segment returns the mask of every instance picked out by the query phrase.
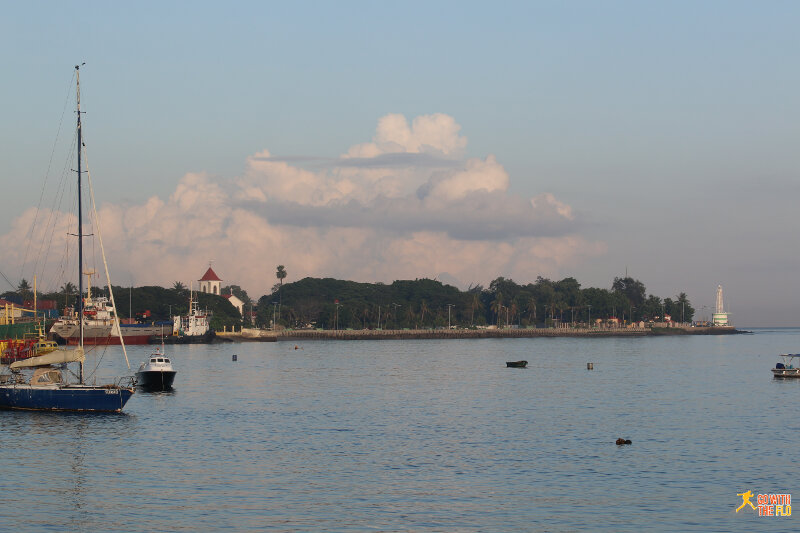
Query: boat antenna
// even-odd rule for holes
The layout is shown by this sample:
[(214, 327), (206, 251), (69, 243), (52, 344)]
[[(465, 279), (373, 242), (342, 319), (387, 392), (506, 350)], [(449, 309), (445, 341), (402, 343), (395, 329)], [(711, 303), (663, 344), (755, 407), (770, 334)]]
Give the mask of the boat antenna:
[[(77, 114), (77, 172), (78, 180), (77, 184), (78, 200), (78, 279), (79, 285), (78, 308), (79, 334), (79, 349), (83, 348), (84, 340), (83, 303), (83, 236), (81, 182), (81, 163), (82, 141), (81, 115), (80, 106), (80, 91), (79, 68), (86, 63), (75, 66), (76, 74)], [(80, 383), (84, 383), (84, 364), (81, 359), (79, 377)]]

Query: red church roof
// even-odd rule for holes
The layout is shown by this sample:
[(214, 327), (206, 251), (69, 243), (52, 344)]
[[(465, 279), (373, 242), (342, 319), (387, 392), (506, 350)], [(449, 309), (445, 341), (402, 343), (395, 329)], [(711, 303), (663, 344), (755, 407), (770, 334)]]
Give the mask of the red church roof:
[(199, 281), (222, 281), (216, 274), (212, 269), (210, 266), (204, 275)]

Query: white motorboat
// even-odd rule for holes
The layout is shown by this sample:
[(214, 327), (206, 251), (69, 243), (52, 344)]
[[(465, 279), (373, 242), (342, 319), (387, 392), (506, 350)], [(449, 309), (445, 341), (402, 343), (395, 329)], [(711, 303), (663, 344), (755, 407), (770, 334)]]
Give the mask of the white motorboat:
[(136, 375), (138, 386), (145, 389), (159, 391), (171, 390), (176, 373), (170, 359), (165, 354), (162, 347), (155, 350), (151, 355), (148, 361), (142, 362)]

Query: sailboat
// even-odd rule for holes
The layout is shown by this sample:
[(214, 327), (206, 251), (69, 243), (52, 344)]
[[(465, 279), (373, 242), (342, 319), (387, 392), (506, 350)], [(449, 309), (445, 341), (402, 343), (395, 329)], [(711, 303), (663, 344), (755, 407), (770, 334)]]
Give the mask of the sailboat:
[[(55, 411), (83, 411), (120, 412), (134, 392), (135, 379), (131, 376), (118, 379), (113, 383), (99, 384), (86, 382), (84, 371), (85, 356), (83, 338), (83, 297), (78, 297), (78, 309), (80, 336), (78, 346), (74, 348), (58, 349), (45, 354), (18, 360), (8, 365), (7, 372), (0, 373), (0, 408)], [(80, 65), (76, 65), (77, 115), (78, 236), (78, 269), (79, 295), (83, 296), (83, 220), (81, 190), (81, 155), (83, 146), (82, 139), (80, 102)], [(77, 376), (68, 365), (77, 362), (79, 370)], [(102, 251), (102, 239), (98, 232), (100, 247)], [(121, 341), (126, 360), (127, 354)], [(92, 196), (92, 205), (94, 210), (94, 200)], [(114, 312), (115, 321), (119, 320)]]

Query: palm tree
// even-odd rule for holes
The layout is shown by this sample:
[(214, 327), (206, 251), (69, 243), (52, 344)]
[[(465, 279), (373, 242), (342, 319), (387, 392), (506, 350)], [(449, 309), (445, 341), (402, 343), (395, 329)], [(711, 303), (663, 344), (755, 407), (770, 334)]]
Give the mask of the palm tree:
[(499, 319), (500, 312), (503, 307), (503, 303), (502, 294), (498, 291), (495, 298), (490, 307), (493, 312), (497, 315), (497, 324), (499, 327), (499, 323), (500, 317)]
[(407, 318), (409, 326), (409, 327), (413, 324), (415, 316), (412, 305), (410, 304), (409, 303), (407, 314)]
[(536, 301), (534, 297), (530, 297), (529, 302), (529, 311), (530, 309), (532, 313), (531, 315), (531, 319), (534, 326), (536, 325)]
[(474, 318), (474, 314), (476, 309), (481, 310), (482, 306), (480, 299), (480, 295), (477, 291), (473, 295), (473, 299), (471, 305), (471, 325), (475, 325)]
[(421, 303), (420, 309), (421, 315), (421, 324), (424, 329), (424, 323), (425, 313), (429, 311), (429, 310), (425, 301), (426, 300), (422, 300)]
[(67, 282), (60, 288), (60, 292), (63, 292), (65, 296), (65, 307), (69, 307), (68, 297), (76, 293), (76, 289), (75, 285), (71, 282)]
[(173, 290), (174, 290), (179, 293), (185, 291), (185, 285), (181, 282), (176, 280), (173, 284)]
[(278, 265), (277, 267), (276, 276), (279, 281), (279, 295), (278, 316), (279, 320), (281, 315), (282, 295), (282, 283), (283, 279), (287, 277), (287, 273), (285, 269), (284, 265)]

